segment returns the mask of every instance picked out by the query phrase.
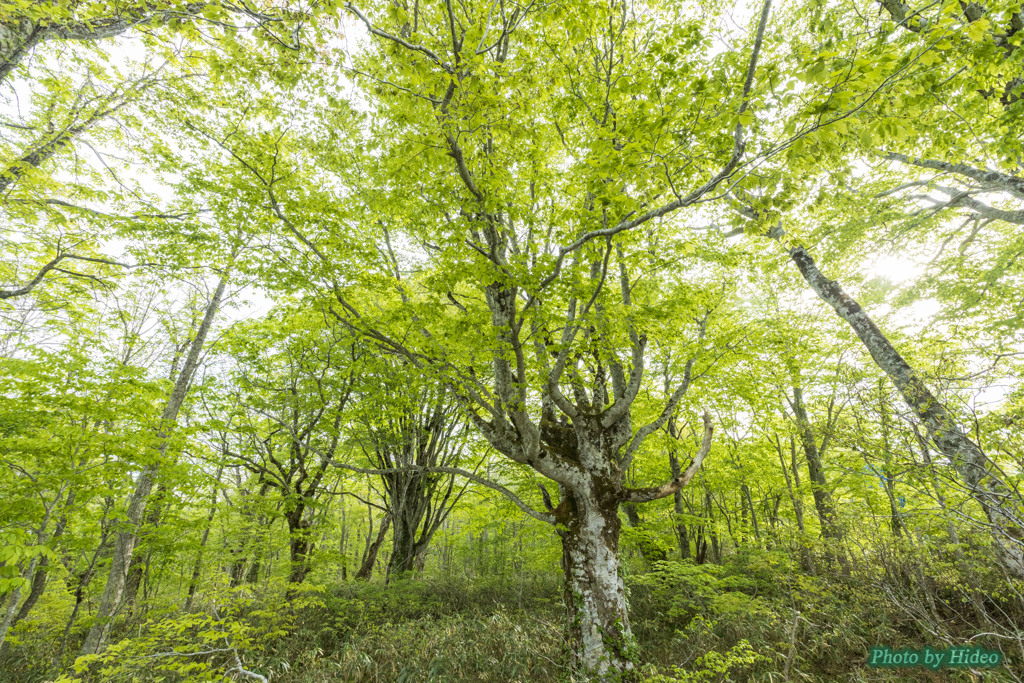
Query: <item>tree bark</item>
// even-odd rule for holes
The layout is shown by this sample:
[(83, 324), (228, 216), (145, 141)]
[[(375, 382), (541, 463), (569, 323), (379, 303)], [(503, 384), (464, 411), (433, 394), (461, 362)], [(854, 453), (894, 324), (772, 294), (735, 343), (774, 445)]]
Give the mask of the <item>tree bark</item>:
[(298, 508), (286, 517), (289, 533), (290, 570), (289, 577), (289, 583), (302, 583), (308, 575), (311, 569), (311, 562), (314, 545), (311, 529), (312, 524), (308, 519), (304, 519), (305, 510), (304, 506)]
[(386, 535), (391, 523), (391, 517), (390, 513), (386, 513), (381, 523), (381, 527), (375, 540), (369, 546), (367, 550), (366, 556), (360, 568), (355, 575), (355, 579), (370, 579), (380, 549), (385, 539)]
[(815, 507), (821, 524), (823, 536), (829, 539), (838, 540), (842, 538), (842, 533), (837, 524), (837, 517), (824, 471), (821, 452), (818, 447), (815, 434), (809, 420), (803, 400), (802, 389), (798, 386), (793, 386), (793, 406), (801, 443), (805, 454)]
[[(690, 559), (690, 548), (688, 527), (684, 522), (682, 517), (685, 513), (682, 491), (680, 490), (673, 493), (673, 508), (675, 516), (675, 528), (680, 551), (680, 555), (682, 559)], [(669, 462), (671, 471), (674, 478), (681, 477), (681, 467), (677, 456), (674, 451), (669, 453)]]
[[(9, 599), (9, 603), (6, 608), (3, 620), (0, 624), (0, 648), (2, 648), (6, 641), (6, 636), (19, 604), (22, 590), (22, 585), (18, 585), (11, 593)], [(39, 556), (35, 556), (30, 560), (29, 564), (23, 573), (23, 578), (27, 581), (32, 582), (39, 560)]]
[[(796, 464), (796, 454), (795, 441), (791, 436), (791, 446), (792, 466), (794, 477), (791, 479), (785, 460), (780, 438), (774, 434), (774, 442), (787, 486), (787, 490), (793, 507), (799, 533), (802, 563), (811, 575), (816, 575), (813, 559), (805, 543), (806, 539), (806, 531), (804, 519), (802, 502), (799, 497), (799, 482)], [(794, 489), (794, 479), (796, 484)]]
[(562, 565), (565, 577), (565, 601), (570, 628), (569, 632), (578, 668), (596, 675), (602, 680), (621, 680), (630, 676), (634, 669), (636, 645), (630, 626), (624, 585), (620, 570), (619, 553), (619, 538), (621, 524), (618, 514), (618, 503), (605, 486), (588, 483), (569, 493), (565, 501), (565, 514), (560, 515), (558, 533), (562, 540), (563, 554)]
[(129, 569), (145, 507), (159, 470), (159, 464), (165, 458), (170, 434), (187, 393), (207, 336), (220, 306), (229, 277), (227, 273), (221, 276), (214, 294), (205, 311), (203, 319), (190, 346), (186, 361), (180, 372), (161, 416), (158, 434), (160, 442), (154, 461), (146, 465), (137, 477), (135, 490), (128, 501), (123, 530), (117, 534), (111, 566), (106, 585), (94, 621), (81, 650), (82, 655), (97, 654), (103, 650), (112, 620), (121, 604)]
[[(49, 568), (49, 557), (44, 556), (39, 562), (31, 579), (31, 586), (29, 594), (21, 607), (10, 622), (8, 627), (12, 628), (23, 619), (27, 617), (45, 589)], [(73, 490), (68, 495), (63, 511), (57, 522), (53, 533), (47, 541), (51, 543), (61, 538), (66, 530), (68, 521), (67, 514), (73, 504), (76, 496)], [(0, 656), (9, 648), (9, 644), (4, 640), (8, 629), (0, 627)]]
[[(942, 402), (930, 391), (921, 378), (874, 323), (857, 301), (848, 295), (836, 282), (825, 277), (804, 246), (789, 247), (789, 254), (804, 278), (821, 299), (830, 305), (843, 320), (848, 323), (861, 340), (878, 366), (887, 374), (908, 404), (925, 426), (938, 451), (947, 458), (959, 475), (973, 499), (980, 505), (987, 519), (994, 550), (1001, 567), (1012, 577), (1024, 578), (1024, 530), (1019, 511), (1020, 499), (986, 467), (988, 459), (977, 444), (973, 442)], [(781, 238), (781, 228), (776, 228), (772, 237)]]
[(2, 83), (17, 66), (24, 57), (44, 36), (46, 30), (25, 17), (11, 22), (0, 22), (0, 83)]

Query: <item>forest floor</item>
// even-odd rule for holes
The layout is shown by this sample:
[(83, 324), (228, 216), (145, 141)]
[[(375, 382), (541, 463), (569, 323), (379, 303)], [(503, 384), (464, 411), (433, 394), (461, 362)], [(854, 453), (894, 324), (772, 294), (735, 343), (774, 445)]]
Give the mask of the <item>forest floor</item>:
[[(287, 596), (284, 585), (272, 581), (221, 591), (186, 615), (171, 599), (121, 623), (104, 656), (90, 663), (67, 655), (59, 666), (53, 661), (59, 617), (44, 612), (20, 627), (0, 664), (0, 679), (6, 683), (39, 683), (43, 681), (177, 681), (266, 680), (278, 683), (476, 681), (539, 683), (574, 681), (562, 633), (564, 614), (559, 577), (553, 573), (510, 574), (495, 576), (424, 576), (392, 581), (346, 582), (331, 586), (305, 586)], [(818, 572), (818, 577), (792, 570), (783, 554), (762, 551), (735, 556), (724, 565), (665, 561), (627, 578), (632, 626), (638, 642), (642, 681), (653, 683), (673, 681), (786, 681), (810, 681), (1016, 681), (1021, 643), (978, 638), (981, 627), (962, 616), (971, 612), (954, 595), (932, 581), (933, 595), (927, 595), (909, 578)], [(866, 665), (871, 646), (936, 650), (959, 644), (1003, 648), (1005, 663), (990, 669), (873, 668)], [(987, 615), (1001, 614), (1009, 634), (1022, 611), (988, 597), (980, 607)], [(76, 624), (71, 637), (84, 635), (85, 626)]]

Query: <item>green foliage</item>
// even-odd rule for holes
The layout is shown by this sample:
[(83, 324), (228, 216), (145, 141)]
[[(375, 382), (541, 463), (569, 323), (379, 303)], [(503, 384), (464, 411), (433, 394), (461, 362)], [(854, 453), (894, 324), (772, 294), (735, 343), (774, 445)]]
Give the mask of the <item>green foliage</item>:
[(285, 600), (286, 585), (276, 583), (257, 599), (249, 588), (223, 589), (213, 599), (218, 606), (208, 613), (177, 614), (140, 624), (138, 637), (121, 639), (99, 655), (88, 655), (77, 658), (74, 663), (74, 673), (57, 678), (58, 683), (101, 681), (113, 683), (121, 681), (173, 681), (183, 683), (202, 683), (219, 680), (245, 668), (245, 662), (263, 655), (274, 648), (274, 643), (294, 632), (301, 612), (322, 604), (319, 589), (308, 584), (291, 590), (292, 599)]
[(748, 667), (769, 659), (754, 652), (748, 642), (743, 640), (724, 653), (711, 651), (695, 660), (692, 670), (686, 670), (680, 667), (673, 667), (672, 673), (668, 675), (660, 674), (644, 679), (644, 683), (694, 683), (708, 681), (730, 680), (729, 674), (740, 674)]

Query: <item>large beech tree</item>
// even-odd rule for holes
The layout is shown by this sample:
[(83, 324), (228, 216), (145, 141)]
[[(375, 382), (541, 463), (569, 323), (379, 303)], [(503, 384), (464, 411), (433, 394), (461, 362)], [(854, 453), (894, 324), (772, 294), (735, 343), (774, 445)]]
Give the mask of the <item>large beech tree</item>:
[[(354, 168), (339, 167), (337, 157), (319, 159), (348, 184), (362, 209), (349, 208), (343, 217), (385, 242), (398, 235), (409, 244), (398, 256), (381, 249), (377, 267), (364, 272), (379, 289), (382, 279), (401, 293), (405, 306), (388, 318), (363, 300), (371, 280), (348, 286), (360, 274), (338, 271), (331, 257), (348, 241), (340, 224), (331, 231), (299, 201), (287, 202), (290, 179), (269, 183), (266, 174), (252, 174), (268, 191), (264, 205), (321, 265), (312, 274), (329, 282), (334, 314), (358, 332), (452, 386), (477, 429), (500, 453), (558, 486), (559, 502), (531, 515), (555, 526), (562, 540), (566, 595), (579, 667), (609, 679), (633, 670), (634, 647), (619, 564), (619, 506), (671, 496), (690, 480), (711, 447), (712, 421), (705, 415), (701, 447), (688, 468), (661, 485), (631, 490), (621, 479), (648, 436), (663, 426), (689, 389), (706, 319), (701, 292), (668, 319), (655, 313), (663, 298), (640, 275), (686, 256), (694, 247), (650, 249), (663, 217), (710, 200), (746, 161), (745, 128), (770, 6), (765, 4), (736, 48), (716, 55), (704, 22), (687, 19), (685, 6), (594, 2), (571, 7), (483, 3), (376, 10), (346, 5), (374, 37), (371, 48), (351, 69), (364, 78), (376, 112), (369, 124), (374, 154), (354, 155)], [(655, 410), (638, 411), (649, 335), (679, 335), (689, 328), (694, 340), (684, 372)], [(430, 273), (413, 279), (402, 275), (426, 260)]]

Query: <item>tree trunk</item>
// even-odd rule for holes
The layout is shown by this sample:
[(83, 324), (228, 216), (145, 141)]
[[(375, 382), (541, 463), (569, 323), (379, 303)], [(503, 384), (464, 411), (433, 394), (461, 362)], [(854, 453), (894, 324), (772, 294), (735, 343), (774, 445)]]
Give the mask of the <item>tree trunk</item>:
[[(416, 513), (420, 511), (420, 497), (414, 493), (406, 501), (392, 501), (392, 516), (393, 520), (392, 539), (392, 551), (387, 570), (388, 578), (401, 575), (414, 570), (414, 562), (417, 549), (416, 536), (419, 525), (423, 515)], [(407, 482), (404, 490), (417, 487), (415, 482)], [(392, 498), (397, 497), (397, 491)]]
[(158, 528), (162, 515), (162, 503), (168, 492), (167, 482), (162, 482), (151, 499), (147, 501), (144, 517), (136, 542), (136, 551), (141, 539), (142, 545), (148, 549), (143, 556), (134, 551), (129, 567), (122, 600), (122, 608), (127, 606), (129, 613), (133, 611), (139, 591), (143, 583), (144, 575), (148, 574), (152, 556), (151, 542), (147, 542), (147, 536), (151, 537)]
[[(12, 592), (9, 599), (10, 601), (5, 612), (3, 620), (0, 624), (0, 647), (1, 649), (6, 641), (6, 636), (15, 614), (20, 601), (22, 586), (18, 585)], [(35, 556), (30, 561), (28, 566), (23, 574), (23, 578), (27, 581), (32, 581), (39, 561), (39, 556)]]
[(793, 386), (793, 406), (801, 442), (807, 463), (815, 508), (821, 524), (823, 536), (828, 539), (838, 540), (842, 538), (842, 533), (837, 524), (836, 514), (827, 481), (825, 477), (821, 453), (818, 448), (815, 435), (804, 406), (801, 387)]
[[(680, 551), (681, 559), (690, 559), (690, 549), (688, 529), (687, 525), (682, 521), (682, 517), (685, 513), (682, 490), (674, 492), (673, 497), (675, 520), (675, 528)], [(674, 451), (669, 453), (669, 463), (673, 478), (677, 478), (681, 476), (682, 472), (680, 463)]]
[(745, 482), (741, 486), (741, 491), (750, 514), (752, 527), (757, 541), (760, 547), (761, 535), (757, 516), (749, 486)]
[(215, 292), (205, 311), (203, 319), (190, 346), (186, 361), (176, 380), (174, 387), (161, 416), (159, 431), (160, 443), (156, 460), (145, 466), (136, 479), (136, 488), (129, 500), (125, 516), (125, 529), (117, 534), (111, 566), (106, 585), (94, 621), (81, 650), (82, 655), (97, 654), (103, 650), (113, 617), (121, 604), (129, 569), (145, 507), (159, 470), (159, 463), (165, 458), (168, 445), (168, 437), (176, 421), (198, 363), (200, 354), (221, 302), (229, 275), (225, 273), (220, 279)]
[(289, 583), (302, 583), (308, 575), (311, 569), (311, 557), (314, 549), (314, 545), (311, 532), (311, 521), (303, 519), (304, 509), (300, 508), (287, 517), (289, 533), (290, 568)]
[(3, 82), (24, 57), (43, 37), (46, 30), (25, 17), (15, 21), (5, 22), (0, 22), (0, 82)]
[(803, 565), (811, 575), (816, 575), (816, 569), (811, 555), (805, 543), (806, 539), (806, 533), (802, 503), (799, 497), (799, 482), (796, 458), (795, 440), (790, 439), (792, 467), (796, 488), (794, 486), (787, 468), (780, 439), (775, 434), (774, 441), (787, 486), (787, 490), (793, 507), (800, 537), (801, 558)]
[(223, 464), (218, 468), (212, 492), (209, 509), (199, 547), (191, 576), (184, 610), (187, 614), (191, 610), (198, 583), (201, 575), (203, 555), (209, 538), (210, 531), (217, 507), (217, 501), (223, 470)]
[(380, 549), (385, 539), (386, 535), (391, 523), (391, 515), (387, 512), (381, 522), (381, 527), (375, 540), (368, 546), (365, 558), (359, 570), (355, 575), (355, 579), (370, 579)]
[(789, 249), (791, 258), (814, 291), (846, 321), (862, 341), (876, 363), (890, 378), (909, 406), (921, 420), (939, 452), (952, 464), (974, 500), (979, 504), (986, 516), (995, 553), (1002, 568), (1011, 576), (1024, 579), (1024, 527), (1017, 509), (1021, 499), (987, 469), (987, 458), (978, 445), (971, 440), (954, 417), (932, 392), (857, 302), (836, 283), (823, 275), (805, 248), (798, 246)]
[(884, 458), (883, 481), (890, 507), (891, 527), (895, 538), (902, 538), (904, 527), (901, 515), (898, 508), (895, 495), (895, 482), (892, 469), (893, 467), (889, 433), (889, 417), (885, 400), (884, 379), (879, 378), (879, 404), (882, 439), (882, 446)]
[(615, 499), (605, 500), (591, 487), (583, 487), (580, 491), (567, 493), (566, 514), (559, 517), (558, 533), (562, 540), (563, 552), (562, 565), (565, 577), (565, 600), (570, 627), (570, 637), (577, 668), (597, 676), (601, 680), (622, 680), (634, 673), (635, 642), (631, 631), (619, 558), (619, 537), (621, 526)]

